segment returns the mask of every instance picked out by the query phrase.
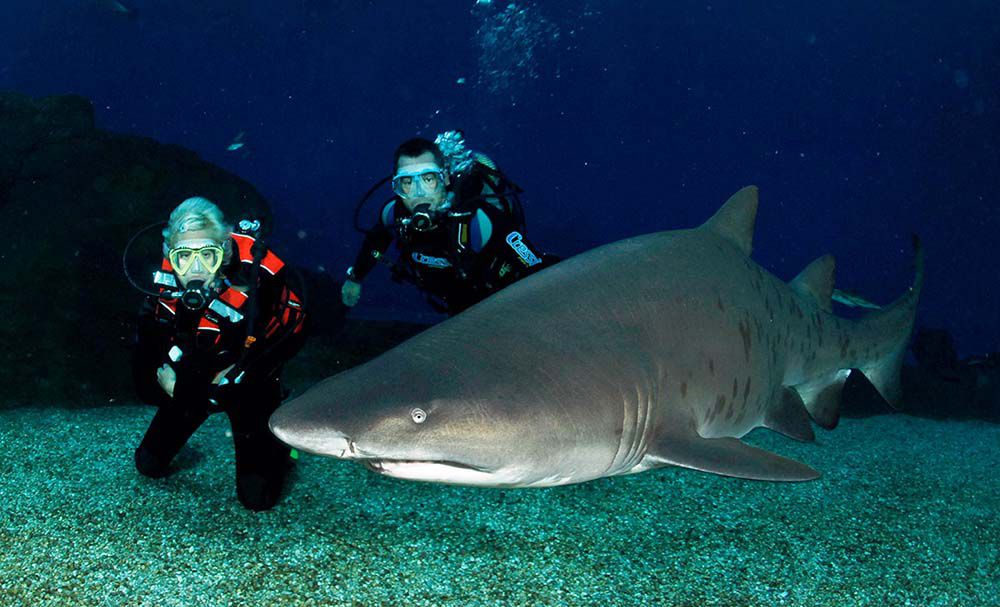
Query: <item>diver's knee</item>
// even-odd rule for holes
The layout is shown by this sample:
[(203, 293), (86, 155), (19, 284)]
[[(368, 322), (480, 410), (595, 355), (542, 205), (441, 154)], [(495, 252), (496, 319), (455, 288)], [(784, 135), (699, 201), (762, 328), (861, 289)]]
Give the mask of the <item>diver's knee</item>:
[(153, 478), (160, 478), (166, 476), (168, 472), (169, 461), (159, 457), (146, 447), (140, 446), (135, 451), (135, 464), (138, 471), (145, 476)]
[(277, 502), (280, 497), (284, 478), (268, 478), (259, 474), (251, 473), (237, 476), (237, 492), (239, 500), (246, 508), (255, 511), (263, 511), (271, 509)]

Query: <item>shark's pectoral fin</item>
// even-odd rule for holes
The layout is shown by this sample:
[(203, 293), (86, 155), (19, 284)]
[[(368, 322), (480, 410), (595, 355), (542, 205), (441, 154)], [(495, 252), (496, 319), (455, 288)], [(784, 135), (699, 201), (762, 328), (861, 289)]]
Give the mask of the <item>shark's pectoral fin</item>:
[(665, 435), (646, 455), (653, 465), (673, 465), (728, 476), (754, 480), (779, 481), (804, 481), (816, 479), (820, 476), (816, 470), (804, 464), (746, 444), (735, 438), (704, 438), (695, 434), (677, 434)]

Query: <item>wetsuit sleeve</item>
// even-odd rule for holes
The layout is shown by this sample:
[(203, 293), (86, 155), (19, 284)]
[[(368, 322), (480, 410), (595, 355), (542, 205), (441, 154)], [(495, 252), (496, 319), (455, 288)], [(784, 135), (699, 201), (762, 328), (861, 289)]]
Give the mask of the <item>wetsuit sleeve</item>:
[(368, 231), (363, 241), (362, 246), (352, 266), (354, 275), (358, 281), (362, 281), (375, 266), (379, 257), (386, 252), (393, 239), (393, 231), (386, 223), (390, 210), (390, 206), (395, 202), (391, 202), (381, 211), (379, 220), (372, 229)]
[(284, 363), (291, 359), (303, 346), (307, 333), (307, 314), (299, 295), (288, 284), (286, 280), (287, 266), (274, 276), (261, 281), (256, 294), (258, 307), (254, 333), (256, 340), (247, 354), (239, 364), (240, 370), (234, 370), (237, 375), (241, 370), (244, 374), (240, 381), (251, 383), (274, 375)]

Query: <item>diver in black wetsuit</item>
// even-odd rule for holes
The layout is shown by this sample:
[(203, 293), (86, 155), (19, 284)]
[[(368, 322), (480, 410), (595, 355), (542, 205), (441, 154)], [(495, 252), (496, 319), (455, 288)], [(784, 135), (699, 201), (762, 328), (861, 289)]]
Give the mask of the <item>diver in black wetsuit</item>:
[(147, 298), (139, 317), (136, 349), (133, 358), (133, 374), (140, 399), (159, 408), (135, 453), (135, 465), (141, 474), (158, 479), (169, 474), (169, 464), (193, 433), (213, 412), (224, 411), (230, 419), (235, 450), (237, 495), (243, 506), (256, 511), (269, 509), (278, 501), (289, 465), (289, 449), (272, 435), (266, 422), (283, 398), (280, 376), (282, 364), (291, 358), (303, 343), (305, 315), (299, 296), (286, 283), (287, 270), (281, 260), (253, 237), (252, 222), (241, 222), (242, 231), (230, 232), (217, 206), (203, 198), (189, 198), (173, 211), (164, 234), (164, 258), (153, 279), (161, 295)]
[(368, 231), (355, 262), (348, 270), (342, 289), (342, 302), (349, 307), (356, 305), (361, 296), (361, 281), (383, 257), (394, 240), (399, 252), (398, 260), (392, 264), (393, 279), (412, 282), (427, 295), (428, 300), (436, 310), (454, 315), (510, 284), (557, 261), (556, 257), (541, 253), (525, 238), (522, 213), (516, 198), (517, 190), (486, 156), (465, 151), (458, 133), (452, 132), (442, 136), (457, 138), (460, 152), (446, 157), (438, 145), (426, 139), (417, 138), (406, 141), (395, 152), (392, 186), (396, 196), (383, 207), (376, 225)]

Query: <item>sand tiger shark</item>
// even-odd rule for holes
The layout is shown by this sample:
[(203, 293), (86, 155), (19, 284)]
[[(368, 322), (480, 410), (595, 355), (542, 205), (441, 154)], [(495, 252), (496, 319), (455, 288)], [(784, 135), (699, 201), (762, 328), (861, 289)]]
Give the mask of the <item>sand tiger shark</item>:
[(912, 328), (922, 275), (922, 257), (918, 246), (916, 281), (895, 303), (855, 321), (831, 313), (834, 261), (829, 255), (817, 259), (786, 284), (749, 259), (759, 194), (752, 185), (734, 194), (714, 216), (698, 228), (659, 232), (615, 242), (572, 257), (524, 279), (374, 359), (321, 382), (275, 411), (269, 425), (279, 439), (300, 450), (361, 462), (377, 473), (407, 479), (479, 486), (536, 487), (576, 483), (671, 465), (746, 479), (801, 482), (820, 476), (810, 466), (744, 443), (738, 439), (759, 426), (805, 442), (814, 439), (811, 421), (828, 430), (837, 425), (840, 393), (850, 373), (861, 373), (890, 402), (898, 400), (900, 367)]

